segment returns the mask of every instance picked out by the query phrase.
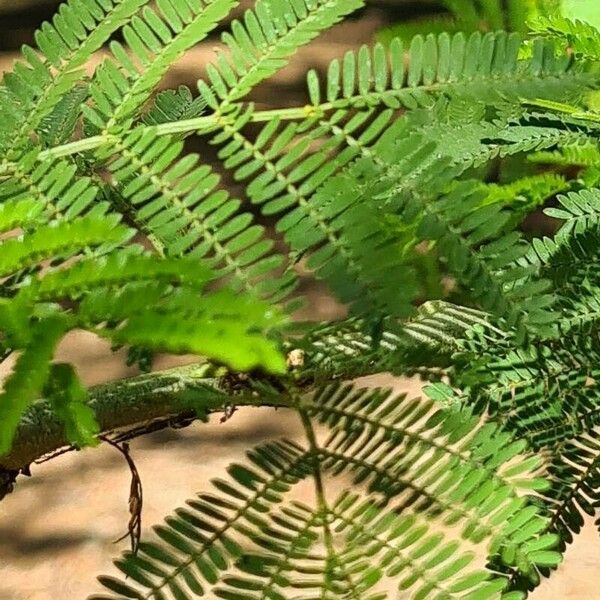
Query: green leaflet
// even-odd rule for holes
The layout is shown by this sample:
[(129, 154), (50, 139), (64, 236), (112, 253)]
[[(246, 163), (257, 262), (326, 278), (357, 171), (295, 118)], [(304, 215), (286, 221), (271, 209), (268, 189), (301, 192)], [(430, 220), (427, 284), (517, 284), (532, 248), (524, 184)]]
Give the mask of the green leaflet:
[(30, 227), (34, 225), (37, 219), (42, 211), (43, 207), (34, 200), (28, 200), (18, 201), (13, 200), (7, 201), (0, 205), (0, 232), (4, 234), (8, 233), (20, 226)]
[(155, 125), (198, 117), (205, 111), (205, 104), (202, 98), (194, 98), (190, 89), (185, 86), (181, 86), (176, 90), (165, 90), (157, 95), (153, 105), (149, 111), (143, 115), (143, 122), (149, 125)]
[(57, 218), (71, 219), (85, 215), (89, 216), (106, 214), (107, 203), (97, 201), (98, 189), (89, 176), (77, 177), (77, 169), (75, 165), (65, 160), (45, 159), (40, 161), (38, 152), (34, 150), (23, 155), (19, 161), (11, 170), (8, 179), (0, 182), (0, 198), (1, 202), (35, 201), (36, 211), (44, 211), (45, 222)]
[(573, 20), (560, 16), (552, 15), (554, 16), (541, 17), (532, 23), (533, 30), (537, 33), (551, 37), (555, 39), (558, 38), (567, 42), (574, 52), (589, 60), (597, 60), (600, 55), (600, 31), (597, 27), (590, 23), (579, 20)]
[(45, 397), (50, 398), (54, 410), (58, 417), (64, 422), (66, 437), (68, 441), (78, 447), (91, 446), (98, 444), (96, 436), (100, 431), (93, 410), (86, 405), (87, 391), (79, 380), (72, 366), (64, 363), (52, 364), (51, 369), (44, 393)]
[(81, 106), (88, 96), (89, 90), (87, 85), (79, 85), (61, 98), (50, 114), (45, 117), (40, 124), (39, 129), (40, 136), (45, 146), (50, 147), (57, 146), (70, 140), (73, 135), (78, 122), (81, 116)]
[(583, 524), (583, 514), (595, 516), (599, 502), (598, 498), (600, 494), (600, 447), (595, 430), (590, 434), (580, 436), (576, 440), (571, 440), (561, 447), (561, 452), (552, 456), (552, 462), (550, 468), (550, 474), (552, 486), (547, 494), (555, 503), (551, 508), (552, 521), (553, 529), (559, 534), (562, 545), (573, 542), (574, 534), (579, 533)]
[[(183, 143), (167, 136), (159, 137), (154, 129), (135, 129), (118, 144), (120, 157), (109, 165), (115, 179), (121, 186), (122, 198), (133, 207), (140, 227), (156, 239), (160, 249), (169, 256), (189, 255), (195, 259), (204, 259), (222, 277), (231, 277), (230, 284), (234, 289), (257, 292), (260, 296), (278, 301), (287, 297), (295, 285), (295, 279), (290, 271), (278, 276), (272, 273), (282, 265), (283, 257), (273, 252), (273, 242), (265, 237), (263, 228), (255, 224), (251, 214), (238, 211), (241, 201), (229, 197), (228, 193), (219, 187), (220, 178), (207, 166), (200, 164), (198, 156), (191, 154), (181, 157)], [(144, 172), (133, 180), (132, 174), (140, 170)], [(103, 156), (110, 156), (113, 149), (106, 149)], [(271, 273), (269, 280), (264, 277)]]
[[(431, 107), (433, 96), (446, 95), (453, 99), (446, 109), (439, 109), (443, 116), (461, 102), (476, 96), (484, 102), (497, 102), (501, 97), (562, 94), (581, 77), (564, 58), (558, 60), (550, 44), (536, 43), (530, 63), (518, 61), (519, 35), (475, 34), (467, 39), (462, 35), (416, 38), (411, 45), (409, 69), (405, 72), (403, 46), (397, 41), (391, 44), (389, 57), (381, 45), (346, 54), (342, 62), (332, 61), (325, 83), (312, 72), (309, 76), (310, 110), (292, 119), (278, 117), (277, 110), (254, 140), (248, 138), (243, 128), (256, 117), (252, 106), (236, 115), (212, 138), (221, 148), (219, 156), (238, 180), (247, 182), (247, 194), (266, 216), (280, 215), (277, 227), (284, 235), (294, 258), (312, 254), (309, 265), (345, 303), (360, 300), (354, 309), (364, 314), (370, 311), (407, 315), (410, 311), (410, 303), (417, 293), (414, 273), (404, 254), (416, 245), (411, 232), (389, 223), (385, 208), (373, 192), (374, 186), (364, 184), (370, 169), (372, 182), (385, 176), (391, 188), (395, 177), (406, 188), (421, 188), (433, 196), (455, 175), (449, 164), (451, 158), (461, 170), (486, 162), (501, 151), (496, 144), (487, 146), (480, 140), (494, 137), (494, 125), (466, 122), (462, 129), (456, 121), (421, 134), (416, 111), (394, 122), (394, 108)], [(519, 153), (526, 144), (552, 145), (555, 140), (538, 139), (543, 135), (566, 135), (557, 131), (534, 132), (531, 127), (531, 139), (525, 141), (525, 132), (502, 153)], [(380, 212), (371, 210), (358, 190), (363, 190)]]
[[(342, 61), (336, 60), (331, 63), (326, 80), (318, 87), (316, 78), (311, 87), (313, 104), (320, 105), (318, 93), (335, 108), (347, 106), (371, 106), (380, 102), (392, 107), (405, 106), (409, 108), (430, 103), (430, 94), (446, 93), (450, 96), (464, 96), (486, 102), (497, 100), (501, 96), (524, 97), (553, 95), (557, 93), (557, 80), (565, 77), (565, 84), (572, 78), (579, 79), (576, 71), (569, 73), (571, 64), (567, 56), (557, 57), (553, 45), (539, 39), (534, 42), (531, 58), (525, 61), (518, 60), (523, 38), (517, 34), (495, 33), (465, 35), (461, 32), (451, 36), (445, 33), (440, 35), (415, 36), (407, 47), (397, 38), (391, 41), (387, 58), (382, 44), (377, 44), (372, 50), (365, 46), (357, 52), (348, 52)], [(408, 68), (403, 62), (404, 51), (409, 51)], [(486, 85), (490, 81), (494, 82), (494, 86)]]
[(120, 244), (129, 240), (134, 232), (121, 225), (117, 224), (118, 219), (84, 217), (76, 220), (38, 228), (34, 232), (19, 239), (10, 239), (1, 243), (0, 266), (0, 275), (5, 277), (23, 269), (37, 265), (44, 260), (62, 257), (67, 258), (78, 253), (82, 248), (98, 246), (105, 243)]
[(85, 297), (80, 308), (80, 317), (85, 325), (91, 328), (106, 321), (123, 322), (122, 326), (109, 329), (94, 328), (98, 333), (109, 337), (116, 342), (137, 345), (154, 350), (180, 354), (193, 353), (211, 358), (226, 364), (239, 371), (248, 371), (262, 367), (269, 372), (281, 374), (286, 371), (285, 362), (276, 343), (265, 338), (264, 334), (282, 324), (281, 316), (277, 310), (252, 298), (235, 295), (225, 291), (213, 294), (200, 294), (187, 288), (178, 292), (170, 292), (163, 284), (130, 285), (117, 292), (109, 289), (102, 289)]
[(4, 384), (4, 390), (0, 397), (0, 455), (7, 453), (10, 449), (17, 426), (28, 405), (40, 397), (50, 373), (50, 363), (56, 346), (68, 327), (68, 320), (62, 315), (51, 315), (46, 319), (42, 320), (31, 328), (30, 337), (17, 360), (12, 373)]
[(213, 277), (212, 272), (204, 265), (190, 259), (179, 260), (173, 259), (157, 260), (152, 256), (132, 252), (128, 253), (123, 252), (101, 257), (81, 260), (71, 267), (66, 269), (53, 271), (44, 276), (36, 291), (41, 298), (68, 298), (75, 299), (96, 287), (105, 287), (118, 286), (129, 282), (149, 280), (179, 283), (201, 290)]

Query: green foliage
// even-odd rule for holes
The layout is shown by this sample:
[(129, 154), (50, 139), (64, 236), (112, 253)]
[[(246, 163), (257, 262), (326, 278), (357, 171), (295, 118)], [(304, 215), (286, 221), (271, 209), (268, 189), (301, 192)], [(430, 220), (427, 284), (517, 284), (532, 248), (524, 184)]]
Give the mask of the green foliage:
[[(209, 293), (202, 290), (214, 276), (208, 267), (192, 259), (160, 259), (129, 243), (134, 232), (120, 224), (118, 215), (91, 215), (39, 224), (41, 207), (30, 200), (11, 200), (2, 205), (0, 225), (6, 237), (0, 244), (0, 273), (4, 280), (3, 296), (0, 300), (0, 321), (3, 331), (2, 350), (4, 358), (13, 352), (21, 352), (0, 396), (0, 450), (5, 453), (9, 450), (17, 426), (26, 408), (44, 393), (55, 403), (57, 415), (64, 420), (69, 441), (79, 444), (93, 442), (96, 429), (92, 415), (84, 403), (85, 395), (74, 373), (50, 364), (56, 345), (70, 329), (85, 328), (120, 344), (141, 344), (148, 349), (203, 354), (243, 371), (261, 367), (273, 372), (285, 371), (285, 363), (275, 344), (261, 335), (282, 323), (278, 311), (250, 297), (235, 298), (225, 290)], [(19, 229), (25, 230), (21, 235), (10, 234)]]
[(524, 32), (528, 30), (528, 20), (536, 16), (552, 14), (561, 10), (560, 4), (561, 0), (488, 0), (439, 0), (433, 7), (441, 9), (429, 18), (420, 18), (409, 21), (403, 21), (383, 29), (378, 35), (380, 41), (389, 41), (396, 37), (407, 40), (416, 35), (426, 33), (492, 31), (506, 30)]
[[(556, 543), (554, 535), (540, 534), (548, 525), (538, 510), (517, 494), (520, 487), (545, 488), (545, 482), (532, 477), (541, 460), (519, 456), (523, 447), (491, 424), (483, 425), (467, 411), (438, 410), (433, 403), (399, 397), (382, 390), (367, 390), (335, 385), (321, 388), (302, 400), (302, 413), (327, 425), (331, 433), (325, 442), (303, 448), (285, 440), (248, 451), (249, 465), (231, 465), (228, 480), (214, 480), (215, 492), (198, 496), (155, 529), (159, 540), (144, 545), (137, 556), (127, 554), (115, 564), (128, 580), (105, 577), (100, 581), (118, 597), (157, 598), (169, 591), (182, 597), (205, 594), (220, 598), (290, 597), (298, 587), (307, 597), (381, 598), (374, 588), (381, 580), (391, 579), (399, 590), (411, 590), (416, 597), (426, 597), (434, 590), (454, 596), (465, 592), (481, 598), (493, 598), (509, 582), (473, 565), (473, 553), (459, 551), (461, 538), (486, 547), (488, 552), (526, 574), (535, 572), (536, 566), (557, 564), (561, 555), (548, 549)], [(347, 473), (353, 478), (353, 489), (365, 488), (365, 496), (345, 491), (329, 505), (322, 496), (314, 509), (288, 500), (293, 488), (317, 469), (322, 477), (338, 477)], [(315, 575), (310, 581), (302, 580), (307, 570)]]
[(0, 148), (5, 150), (8, 145), (18, 148), (26, 144), (30, 134), (55, 107), (66, 93), (81, 80), (83, 66), (93, 52), (99, 49), (109, 37), (127, 23), (146, 1), (142, 0), (108, 0), (100, 2), (71, 0), (55, 17), (52, 23), (45, 23), (36, 34), (36, 44), (43, 55), (43, 59), (31, 48), (26, 46), (23, 50), (23, 62), (17, 63), (12, 72), (4, 76), (0, 94), (1, 101), (0, 118)]
[(532, 26), (534, 31), (547, 35), (561, 38), (568, 43), (570, 49), (579, 55), (589, 59), (596, 60), (600, 54), (600, 34), (598, 29), (592, 24), (579, 20), (573, 20), (563, 17), (556, 16), (540, 18), (533, 22)]
[(572, 20), (578, 20), (586, 21), (598, 28), (600, 25), (600, 11), (597, 5), (587, 3), (583, 3), (572, 0), (562, 0), (562, 11), (564, 16)]
[(307, 44), (322, 31), (329, 28), (346, 16), (364, 5), (364, 0), (348, 0), (344, 2), (320, 0), (258, 0), (254, 9), (246, 11), (243, 22), (234, 21), (229, 31), (223, 34), (222, 39), (228, 52), (218, 52), (216, 60), (207, 67), (208, 81), (199, 81), (198, 89), (208, 105), (216, 111), (224, 114), (238, 107), (235, 103), (246, 96), (252, 89), (284, 67), (298, 48)]
[(198, 117), (204, 113), (205, 105), (201, 97), (194, 98), (190, 89), (185, 86), (181, 86), (176, 90), (166, 90), (157, 94), (151, 109), (142, 116), (143, 122), (149, 125), (157, 125), (174, 121), (186, 120)]
[(51, 365), (51, 371), (45, 388), (43, 392), (44, 396), (51, 399), (55, 412), (65, 424), (66, 436), (75, 445), (79, 447), (96, 445), (98, 441), (96, 436), (99, 432), (99, 428), (92, 410), (86, 403), (88, 398), (87, 391), (80, 381), (72, 365), (61, 363)]
[[(211, 494), (200, 494), (155, 529), (156, 537), (115, 562), (122, 575), (101, 577), (112, 598), (333, 598), (384, 599), (391, 588), (419, 598), (520, 599), (560, 562), (563, 548), (600, 504), (598, 428), (600, 243), (600, 118), (588, 93), (598, 88), (599, 33), (592, 24), (547, 16), (550, 3), (494, 2), (447, 2), (467, 32), (429, 34), (361, 47), (331, 62), (326, 73), (308, 72), (306, 105), (260, 110), (251, 100), (254, 88), (285, 67), (298, 49), (360, 7), (363, 0), (258, 0), (238, 18), (224, 25), (237, 0), (70, 0), (37, 35), (38, 50), (23, 49), (23, 58), (0, 84), (0, 350), (14, 365), (0, 396), (0, 462), (11, 450), (30, 407), (44, 397), (73, 446), (95, 445), (102, 428), (73, 365), (54, 363), (55, 349), (69, 331), (82, 328), (104, 337), (148, 367), (153, 351), (203, 355), (222, 401), (285, 407), (299, 414), (307, 442), (275, 441), (248, 451), (248, 465), (233, 465)], [(156, 91), (168, 69), (183, 53), (222, 26), (222, 45), (195, 89)], [(321, 280), (349, 312), (346, 320), (326, 324), (288, 322), (299, 301), (298, 271)], [(425, 399), (411, 399), (343, 382), (383, 371), (426, 379)], [(214, 146), (221, 164), (218, 169), (186, 150), (187, 136), (198, 136)], [(299, 504), (292, 495), (308, 478), (314, 482), (315, 506)], [(530, 40), (496, 29), (522, 29), (526, 14), (538, 13)], [(89, 77), (82, 74), (89, 57), (106, 44), (105, 58)], [(243, 187), (242, 199), (233, 198), (224, 183), (232, 178)], [(160, 392), (199, 393), (176, 382)], [(545, 207), (547, 231), (531, 225)], [(479, 565), (472, 550), (487, 558)]]

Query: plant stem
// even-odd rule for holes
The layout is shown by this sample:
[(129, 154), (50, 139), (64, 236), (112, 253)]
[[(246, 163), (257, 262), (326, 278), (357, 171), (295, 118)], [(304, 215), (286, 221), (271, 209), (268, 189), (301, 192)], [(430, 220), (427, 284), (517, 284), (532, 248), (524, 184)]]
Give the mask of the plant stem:
[(111, 141), (115, 137), (108, 135), (98, 135), (78, 140), (43, 151), (39, 154), (39, 159), (44, 160), (50, 158), (59, 158), (95, 149)]
[(325, 511), (324, 517), (328, 511), (328, 507), (326, 499), (325, 491), (320, 468), (319, 469), (318, 458), (320, 453), (320, 449), (316, 437), (310, 417), (306, 411), (302, 409), (299, 409), (301, 419), (310, 449), (314, 456), (314, 463), (313, 474), (315, 482), (315, 488), (317, 503), (320, 510)]
[[(313, 477), (315, 484), (315, 490), (318, 512), (322, 521), (323, 535), (328, 558), (328, 565), (336, 565), (351, 587), (352, 598), (359, 598), (352, 579), (345, 569), (344, 565), (340, 563), (335, 548), (333, 536), (329, 521), (330, 516), (332, 512), (327, 501), (325, 488), (319, 463), (320, 449), (309, 414), (301, 406), (301, 402), (297, 403), (302, 423), (313, 458)], [(332, 573), (327, 573), (327, 577), (333, 575)]]
[[(210, 115), (178, 121), (165, 123), (154, 126), (148, 126), (148, 128), (153, 127), (159, 136), (194, 132), (201, 133), (210, 131), (227, 119), (235, 120), (234, 118), (219, 113), (215, 113)], [(107, 133), (75, 141), (42, 151), (39, 155), (39, 159), (58, 158), (92, 150), (117, 140), (117, 136)], [(253, 122), (267, 122), (277, 118), (283, 120), (305, 119), (316, 111), (328, 110), (326, 106), (318, 107), (306, 106), (296, 108), (276, 109), (253, 112), (249, 120)]]
[[(289, 120), (298, 120), (340, 109), (360, 108), (377, 104), (391, 100), (399, 101), (403, 104), (402, 98), (406, 96), (412, 100), (414, 90), (402, 87), (339, 98), (316, 105), (306, 105), (301, 107), (283, 108), (253, 111), (248, 120), (250, 122), (268, 122), (274, 119)], [(206, 133), (222, 125), (224, 119), (234, 122), (236, 117), (243, 108), (242, 104), (236, 104), (241, 108), (225, 115), (218, 111), (212, 114), (196, 118), (166, 123), (154, 126), (158, 135), (167, 135), (180, 133)], [(105, 133), (44, 150), (39, 155), (40, 160), (63, 157), (95, 149), (111, 142), (116, 137), (109, 133)], [(444, 82), (436, 82), (419, 86), (418, 91), (430, 93), (443, 90), (448, 84)], [(12, 163), (5, 161), (0, 163), (0, 176), (10, 173)], [(582, 113), (576, 116), (591, 119), (588, 113)], [(526, 76), (518, 78), (522, 81), (528, 80)]]
[[(214, 412), (221, 412), (227, 406), (289, 406), (287, 398), (282, 395), (267, 401), (250, 393), (231, 395), (223, 387), (223, 379), (215, 375), (213, 366), (208, 363), (200, 363), (144, 375), (90, 388), (89, 405), (95, 412), (102, 434), (136, 428), (163, 418), (168, 426), (168, 419), (184, 414), (201, 417)], [(30, 408), (20, 423), (11, 451), (6, 455), (0, 457), (0, 470), (16, 470), (25, 468), (34, 461), (50, 453), (70, 445), (64, 434), (64, 425), (56, 416), (48, 401), (40, 400)]]

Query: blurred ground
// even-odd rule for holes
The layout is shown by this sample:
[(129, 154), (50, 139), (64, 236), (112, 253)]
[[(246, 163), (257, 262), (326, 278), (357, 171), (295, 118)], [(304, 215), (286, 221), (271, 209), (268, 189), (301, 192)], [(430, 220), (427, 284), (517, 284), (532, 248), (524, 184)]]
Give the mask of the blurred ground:
[[(128, 546), (127, 540), (116, 545), (112, 542), (124, 533), (128, 519), (129, 472), (121, 455), (112, 448), (104, 446), (97, 449), (68, 454), (39, 466), (34, 466), (32, 480), (21, 479), (15, 492), (0, 503), (0, 600), (81, 600), (99, 588), (95, 575), (111, 571), (111, 559)], [(242, 460), (246, 448), (268, 439), (299, 436), (300, 428), (295, 416), (286, 412), (267, 409), (250, 409), (238, 412), (227, 423), (196, 424), (185, 430), (162, 432), (132, 442), (132, 452), (144, 484), (144, 532), (192, 495), (207, 488), (209, 480), (222, 475), (229, 462)], [(351, 21), (333, 30), (299, 55), (292, 65), (267, 86), (262, 86), (254, 100), (265, 106), (274, 99), (282, 105), (303, 102), (304, 74), (309, 67), (323, 67), (333, 56), (340, 56), (346, 49), (369, 41), (377, 28), (408, 3), (413, 11), (428, 3), (381, 0), (358, 21)], [(561, 568), (532, 595), (533, 600), (600, 600), (600, 539), (590, 521), (571, 547)], [(123, 356), (111, 354), (105, 344), (84, 333), (73, 333), (61, 346), (61, 359), (76, 362), (88, 385), (133, 374), (134, 370), (123, 367)], [(15, 47), (31, 38), (30, 23), (49, 15), (41, 2), (28, 2), (38, 7), (26, 15), (8, 16), (0, 12), (0, 73), (12, 64)], [(192, 51), (169, 75), (167, 86), (193, 82), (202, 74), (204, 65), (211, 54), (216, 41), (211, 40)], [(324, 320), (336, 315), (338, 309), (324, 290), (310, 287), (311, 308), (304, 316)], [(417, 394), (415, 382), (395, 381), (395, 388)], [(306, 501), (310, 500), (312, 489), (308, 486), (299, 490)], [(369, 384), (390, 383), (390, 379), (374, 377)], [(14, 3), (10, 0), (0, 0), (0, 10)], [(173, 362), (164, 358), (157, 367), (166, 367)]]

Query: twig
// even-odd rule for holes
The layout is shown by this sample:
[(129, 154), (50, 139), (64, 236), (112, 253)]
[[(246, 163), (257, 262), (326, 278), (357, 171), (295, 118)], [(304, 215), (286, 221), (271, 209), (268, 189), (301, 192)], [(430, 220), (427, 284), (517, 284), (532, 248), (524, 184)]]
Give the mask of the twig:
[(142, 516), (143, 502), (143, 490), (140, 476), (135, 464), (130, 454), (130, 448), (128, 443), (124, 443), (120, 445), (106, 436), (98, 436), (104, 441), (118, 450), (124, 457), (128, 464), (132, 476), (130, 488), (129, 505), (129, 511), (131, 516), (128, 525), (128, 532), (113, 542), (117, 543), (129, 536), (131, 543), (132, 554), (136, 555), (138, 550), (141, 537)]
[[(288, 407), (288, 399), (284, 396), (271, 396), (267, 398), (253, 393), (241, 386), (234, 390), (223, 384), (223, 376), (215, 376), (211, 365), (202, 363), (144, 375), (94, 387), (90, 391), (89, 405), (94, 411), (98, 420), (104, 441), (108, 435), (113, 443), (121, 443), (140, 436), (170, 427), (179, 428), (187, 426), (197, 419), (205, 419), (212, 413), (222, 413), (226, 406)], [(75, 449), (65, 437), (64, 426), (53, 410), (50, 402), (41, 400), (30, 407), (19, 426), (12, 449), (9, 454), (0, 457), (0, 500), (13, 490), (16, 479), (21, 474), (28, 474), (29, 464), (42, 463)]]

